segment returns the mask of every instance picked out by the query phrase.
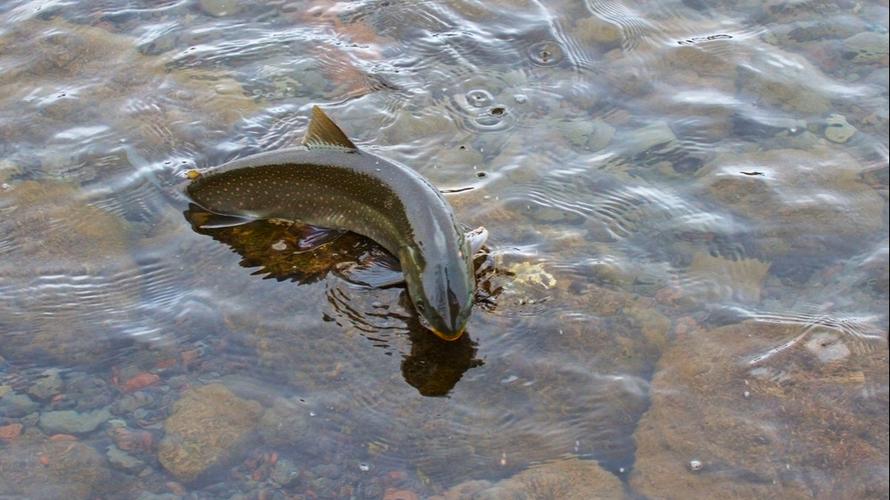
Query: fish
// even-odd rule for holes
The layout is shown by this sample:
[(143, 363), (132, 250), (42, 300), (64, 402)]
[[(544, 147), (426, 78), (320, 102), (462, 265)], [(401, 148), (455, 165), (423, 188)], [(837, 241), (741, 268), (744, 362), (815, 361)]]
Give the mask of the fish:
[(413, 169), (358, 148), (320, 107), (314, 105), (308, 127), (300, 146), (258, 153), (231, 161), (194, 176), (186, 188), (187, 194), (196, 205), (213, 214), (250, 219), (284, 219), (332, 230), (351, 231), (373, 240), (398, 259), (407, 293), (423, 325), (442, 340), (453, 341), (461, 337), (471, 314), (476, 286), (473, 259), (489, 235), (483, 226), (467, 233), (456, 221), (451, 207), (440, 190)]

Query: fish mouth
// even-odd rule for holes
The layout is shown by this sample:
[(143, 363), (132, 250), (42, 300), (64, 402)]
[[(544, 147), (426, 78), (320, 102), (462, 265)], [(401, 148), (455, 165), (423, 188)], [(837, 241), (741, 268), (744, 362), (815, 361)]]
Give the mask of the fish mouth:
[(439, 338), (446, 341), (451, 342), (458, 340), (463, 334), (465, 330), (465, 327), (460, 328), (458, 331), (454, 332), (445, 333), (437, 329), (432, 327), (427, 327), (431, 331)]
[(466, 325), (462, 326), (458, 329), (454, 330), (446, 330), (437, 328), (431, 324), (431, 323), (427, 318), (422, 315), (418, 315), (418, 319), (423, 327), (433, 333), (437, 337), (448, 342), (454, 342), (461, 338), (466, 328)]

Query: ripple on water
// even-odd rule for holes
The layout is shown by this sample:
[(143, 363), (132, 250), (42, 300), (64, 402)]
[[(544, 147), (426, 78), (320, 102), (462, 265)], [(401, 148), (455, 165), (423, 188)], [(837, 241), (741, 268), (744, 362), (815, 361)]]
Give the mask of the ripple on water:
[(560, 64), (564, 58), (563, 50), (557, 42), (546, 40), (532, 44), (527, 50), (530, 58), (535, 64), (542, 66), (554, 66)]
[(641, 39), (653, 29), (653, 25), (642, 16), (624, 3), (614, 0), (585, 0), (584, 4), (592, 15), (609, 24), (617, 26), (620, 31), (621, 48), (625, 51), (631, 51), (640, 45)]
[(825, 363), (836, 361), (852, 354), (861, 356), (878, 351), (885, 343), (883, 333), (877, 323), (878, 318), (874, 316), (852, 316), (840, 317), (819, 312), (781, 313), (756, 312), (751, 316), (754, 321), (768, 324), (796, 326), (793, 333), (774, 343), (772, 347), (750, 355), (746, 360), (749, 366), (776, 365), (781, 357), (799, 351), (809, 352)]
[(503, 104), (496, 100), (488, 91), (480, 89), (474, 89), (465, 93), (453, 95), (446, 103), (446, 107), (455, 122), (463, 125), (463, 130), (476, 133), (501, 131), (509, 129), (513, 120), (507, 104)]

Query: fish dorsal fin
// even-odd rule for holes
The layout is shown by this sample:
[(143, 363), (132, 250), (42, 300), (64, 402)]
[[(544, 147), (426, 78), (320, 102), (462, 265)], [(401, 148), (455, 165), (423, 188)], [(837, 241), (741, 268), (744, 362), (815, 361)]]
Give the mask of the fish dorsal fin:
[(355, 152), (359, 150), (349, 139), (339, 127), (317, 106), (313, 106), (312, 111), (312, 115), (305, 135), (301, 143), (309, 149), (315, 149), (322, 148), (344, 150), (350, 152)]

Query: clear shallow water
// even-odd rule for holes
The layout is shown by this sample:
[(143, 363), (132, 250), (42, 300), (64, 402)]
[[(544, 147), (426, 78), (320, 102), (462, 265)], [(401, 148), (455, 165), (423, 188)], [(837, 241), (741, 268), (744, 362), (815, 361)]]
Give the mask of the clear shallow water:
[[(0, 383), (0, 492), (10, 495), (132, 498), (151, 493), (220, 498), (473, 496), (608, 496), (878, 497), (887, 496), (888, 117), (887, 2), (522, 2), (259, 2), (251, 6), (213, 0), (202, 2), (6, 2), (0, 10)], [(312, 104), (321, 104), (360, 146), (411, 166), (445, 189), (460, 221), (491, 232), (479, 300), (464, 341), (443, 345), (421, 329), (400, 289), (367, 289), (339, 278), (337, 267), (380, 249), (362, 239), (345, 237), (311, 255), (293, 254), (301, 235), (270, 223), (197, 233), (182, 190), (188, 170), (299, 142)]]

